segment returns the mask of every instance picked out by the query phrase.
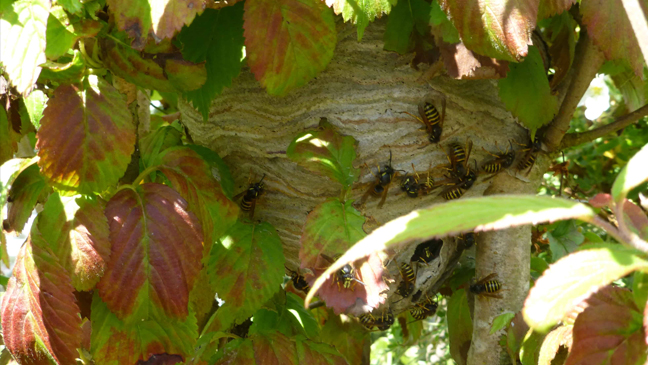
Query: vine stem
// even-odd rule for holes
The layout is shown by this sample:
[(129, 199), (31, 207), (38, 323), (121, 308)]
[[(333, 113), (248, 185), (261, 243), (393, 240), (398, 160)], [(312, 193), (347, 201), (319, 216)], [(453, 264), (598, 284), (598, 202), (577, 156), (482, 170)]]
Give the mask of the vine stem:
[(613, 122), (604, 126), (589, 131), (578, 133), (571, 133), (565, 135), (560, 145), (560, 149), (563, 149), (585, 143), (606, 135), (609, 133), (615, 132), (632, 124), (648, 114), (648, 104), (647, 104), (630, 113), (618, 118)]
[(545, 143), (551, 152), (557, 150), (569, 128), (573, 114), (583, 96), (605, 59), (603, 53), (594, 45), (584, 29), (581, 29), (580, 38), (576, 50), (576, 58), (574, 62), (573, 78), (557, 115), (549, 126), (545, 134)]

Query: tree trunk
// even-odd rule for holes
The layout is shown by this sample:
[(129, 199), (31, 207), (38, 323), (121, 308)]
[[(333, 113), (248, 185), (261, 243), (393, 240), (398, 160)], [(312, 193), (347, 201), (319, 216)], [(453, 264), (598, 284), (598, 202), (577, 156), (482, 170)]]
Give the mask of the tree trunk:
[[(496, 80), (461, 81), (439, 76), (428, 82), (417, 82), (423, 72), (410, 67), (411, 55), (403, 56), (383, 50), (384, 20), (367, 26), (362, 42), (357, 42), (355, 27), (339, 23), (338, 43), (334, 58), (323, 73), (303, 87), (281, 98), (269, 96), (247, 69), (213, 102), (207, 123), (186, 101), (179, 101), (183, 124), (189, 129), (194, 141), (215, 150), (230, 167), (238, 193), (246, 189), (251, 170), (256, 180), (265, 173), (267, 192), (257, 203), (255, 217), (273, 224), (282, 239), (288, 267), (299, 267), (298, 255), (302, 228), (309, 211), (328, 198), (339, 196), (340, 185), (327, 178), (315, 175), (286, 158), (286, 148), (298, 133), (317, 127), (323, 117), (343, 134), (352, 136), (359, 141), (355, 166), (359, 168), (365, 163), (372, 167), (387, 163), (392, 150), (394, 168), (411, 172), (411, 162), (420, 173), (447, 161), (446, 152), (451, 141), (464, 145), (469, 138), (475, 143), (471, 156), (480, 163), (490, 158), (481, 147), (496, 153), (495, 142), (504, 149), (510, 138), (522, 143), (528, 140), (526, 129), (518, 125), (499, 99)], [(473, 339), (468, 363), (499, 364), (500, 351), (497, 341), (501, 333), (489, 336), (488, 331), (493, 318), (505, 311), (519, 311), (528, 290), (530, 232), (528, 227), (478, 235), (477, 277), (497, 272), (506, 290), (503, 300), (476, 300)], [(377, 209), (377, 199), (369, 199), (363, 212), (368, 219), (364, 229), (369, 232), (378, 226), (415, 209), (445, 202), (437, 194), (411, 199), (401, 192), (397, 181), (391, 186), (384, 209)], [(507, 171), (485, 182), (483, 173), (465, 196), (508, 193), (535, 193), (542, 174), (538, 166), (546, 170), (548, 159), (539, 158), (530, 178), (512, 176), (513, 171)], [(403, 111), (418, 115), (417, 105), (430, 99), (439, 109), (443, 98), (448, 102), (441, 141), (431, 145), (423, 125)], [(418, 281), (425, 288), (439, 287), (437, 282), (450, 267), (451, 257), (456, 248), (452, 239), (445, 239), (446, 259), (440, 269), (427, 268), (427, 274), (434, 280)], [(374, 178), (366, 167), (349, 195), (353, 199), (360, 199)], [(391, 273), (398, 273), (396, 262), (408, 262), (414, 246), (402, 248), (388, 267)], [(412, 304), (404, 301), (392, 306), (395, 315)]]

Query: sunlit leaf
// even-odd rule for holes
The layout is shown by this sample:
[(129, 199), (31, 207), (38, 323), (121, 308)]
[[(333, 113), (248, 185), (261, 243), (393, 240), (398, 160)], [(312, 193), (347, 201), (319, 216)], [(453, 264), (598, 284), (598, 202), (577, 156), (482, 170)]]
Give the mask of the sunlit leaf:
[(343, 136), (337, 133), (330, 124), (326, 123), (318, 130), (310, 131), (302, 133), (295, 138), (289, 146), (286, 153), (289, 158), (301, 165), (311, 170), (330, 177), (340, 182), (347, 189), (358, 178), (359, 171), (353, 167), (353, 162), (356, 157), (356, 148), (358, 143), (352, 136)]
[(54, 92), (54, 96), (48, 103), (37, 136), (38, 140), (37, 145), (41, 172), (50, 185), (62, 191), (86, 193), (100, 192), (115, 184), (125, 171), (135, 146), (135, 130), (130, 113), (123, 97), (117, 90), (101, 78), (90, 76), (84, 86), (66, 85), (58, 87)]
[(612, 188), (612, 195), (617, 203), (622, 201), (627, 196), (628, 192), (648, 179), (648, 169), (644, 168), (648, 165), (648, 143), (636, 154), (631, 158), (617, 177)]
[(311, 312), (304, 307), (302, 298), (293, 293), (289, 293), (284, 291), (279, 291), (272, 300), (266, 303), (265, 307), (255, 312), (253, 325), (250, 327), (249, 334), (251, 335), (257, 332), (271, 332), (278, 331), (290, 337), (298, 335), (304, 335), (311, 339), (315, 339), (319, 338), (319, 327)]
[(605, 55), (608, 60), (618, 60), (625, 64), (629, 65), (637, 77), (643, 77), (643, 56), (640, 49), (639, 44), (624, 8), (622, 0), (590, 0), (582, 2), (580, 9), (582, 16), (582, 22), (587, 28), (588, 35), (592, 38), (593, 43), (598, 46)]
[(569, 325), (562, 325), (552, 331), (547, 335), (542, 343), (539, 354), (538, 365), (551, 365), (554, 358), (555, 358), (556, 354), (561, 346), (571, 349), (572, 341), (572, 332), (573, 326)]
[(82, 8), (83, 10), (83, 5), (81, 0), (58, 0), (57, 3), (63, 6), (64, 9), (73, 14), (81, 12)]
[(0, 107), (0, 164), (3, 164), (13, 158), (14, 153), (17, 147), (12, 143), (11, 138), (10, 130), (12, 129), (10, 125), (8, 117), (4, 105)]
[(648, 300), (648, 274), (640, 271), (636, 271), (633, 276), (632, 287), (632, 291), (636, 306), (639, 308), (645, 308)]
[(178, 40), (183, 44), (182, 53), (186, 60), (193, 62), (206, 62), (206, 82), (199, 88), (183, 94), (203, 116), (203, 120), (207, 119), (211, 102), (216, 96), (222, 92), (223, 88), (231, 86), (232, 80), (239, 75), (242, 66), (244, 41), (243, 32), (243, 2), (238, 4), (218, 10), (208, 9), (194, 20), (190, 25), (182, 30), (178, 36)]
[(149, 32), (156, 39), (158, 43), (163, 39), (173, 37), (184, 25), (188, 25), (192, 22), (196, 15), (204, 10), (203, 3), (199, 0), (167, 0), (161, 1), (139, 0), (107, 0), (106, 2), (118, 28), (126, 32), (133, 39), (132, 47), (141, 50), (145, 45)]
[(91, 290), (99, 280), (103, 274), (110, 256), (110, 247), (108, 222), (104, 214), (105, 202), (93, 197), (62, 198), (55, 192), (49, 198), (38, 218), (37, 225), (43, 237), (68, 273), (71, 277), (74, 288), (79, 291)]
[(11, 229), (19, 233), (23, 230), (25, 224), (31, 215), (34, 208), (41, 195), (45, 192), (46, 184), (39, 171), (38, 165), (35, 164), (30, 166), (19, 174), (15, 180), (9, 192), (9, 197), (12, 201), (11, 207), (8, 210), (8, 221)]
[(500, 330), (505, 328), (510, 324), (512, 319), (515, 317), (515, 313), (511, 312), (505, 312), (495, 317), (493, 320), (489, 334), (493, 334)]
[(82, 54), (79, 50), (74, 50), (73, 58), (69, 59), (69, 57), (63, 57), (58, 61), (68, 60), (70, 62), (62, 63), (48, 61), (41, 65), (43, 68), (39, 78), (39, 82), (45, 82), (45, 80), (56, 84), (79, 83), (83, 77), (86, 66), (85, 60)]
[(235, 316), (236, 320), (248, 318), (279, 290), (285, 273), (284, 264), (285, 260), (280, 239), (274, 228), (269, 223), (253, 224), (245, 224), (237, 221), (212, 248), (208, 266), (211, 271), (210, 279), (220, 298), (237, 309)]
[(574, 221), (570, 220), (571, 221), (564, 221), (557, 224), (555, 228), (546, 234), (550, 247), (552, 255), (552, 259), (554, 262), (559, 260), (559, 259), (576, 250), (579, 244), (583, 242), (584, 238), (583, 234), (579, 232), (577, 227)]
[[(437, 238), (474, 230), (478, 232), (500, 229), (529, 224), (539, 224), (543, 222), (577, 218), (587, 221), (596, 215), (594, 211), (586, 205), (563, 199), (557, 199), (540, 196), (516, 195), (502, 195), (485, 197), (462, 199), (435, 205), (428, 208), (413, 211), (406, 215), (388, 222), (357, 243), (332, 265), (325, 272), (314, 284), (306, 300), (307, 304), (327, 277), (347, 263), (394, 245)], [(461, 221), (455, 218), (462, 217)]]
[(447, 319), (450, 354), (457, 364), (464, 365), (467, 363), (468, 353), (472, 338), (472, 322), (465, 289), (461, 289), (454, 292), (448, 301), (447, 312)]
[(199, 272), (202, 253), (202, 236), (200, 224), (194, 214), (187, 210), (187, 202), (174, 190), (164, 185), (149, 183), (132, 188), (123, 189), (113, 196), (106, 206), (105, 213), (110, 227), (111, 257), (104, 275), (97, 286), (101, 298), (116, 316), (127, 323), (149, 320), (150, 313), (158, 312), (168, 318), (183, 320), (187, 318), (189, 295)]
[(432, 28), (432, 33), (435, 37), (439, 37), (445, 42), (450, 44), (459, 43), (460, 39), (458, 32), (454, 25), (448, 20), (447, 16), (440, 6), (437, 0), (433, 0), (430, 6), (429, 22)]
[(642, 320), (643, 313), (634, 304), (632, 294), (628, 289), (608, 286), (594, 293), (581, 304), (584, 309), (577, 317), (573, 328), (573, 344), (566, 365), (603, 363), (634, 364), (644, 364), (646, 360), (646, 350), (645, 335)]
[(22, 248), (19, 254), (1, 306), (2, 316), (3, 342), (19, 363), (30, 364), (50, 364), (50, 359), (61, 364), (73, 364), (77, 355), (76, 348), (81, 346), (81, 321), (69, 277), (54, 255), (48, 248), (37, 229), (33, 229), (28, 241)]
[(520, 360), (523, 365), (537, 365), (538, 363), (539, 355), (542, 344), (546, 335), (535, 331), (533, 329), (529, 329), (522, 343), (520, 351)]
[(89, 37), (93, 37), (101, 30), (102, 26), (100, 22), (90, 19), (84, 19), (80, 20), (75, 17), (71, 19), (61, 6), (55, 6), (51, 8), (49, 17), (47, 22), (46, 39), (47, 39), (45, 53), (48, 59), (55, 60), (67, 53), (69, 49), (73, 47), (76, 42), (79, 38)]
[(618, 73), (611, 75), (610, 76), (615, 85), (621, 93), (624, 101), (629, 111), (633, 111), (645, 105), (648, 98), (648, 82), (643, 82), (648, 79), (648, 69), (644, 68), (644, 75), (643, 80), (635, 74), (632, 70), (627, 67), (622, 67), (622, 71)]
[(24, 99), (28, 114), (31, 121), (35, 128), (38, 129), (40, 126), (40, 121), (42, 117), (48, 98), (43, 92), (39, 90), (34, 90), (28, 97)]
[(192, 356), (198, 335), (195, 318), (192, 312), (183, 320), (166, 317), (159, 309), (152, 309), (148, 319), (129, 324), (125, 323), (109, 310), (107, 304), (95, 293), (92, 301), (91, 318), (92, 327), (91, 344), (92, 355), (95, 363), (108, 365), (135, 364), (139, 361), (145, 361), (155, 354), (168, 354), (179, 355), (186, 359)]
[(12, 3), (11, 7), (5, 10), (0, 20), (0, 60), (3, 64), (11, 82), (21, 94), (28, 94), (38, 78), (41, 69), (39, 65), (46, 61), (45, 51), (46, 43), (46, 29), (51, 3), (46, 0), (20, 0)]
[(422, 0), (402, 0), (396, 4), (389, 15), (385, 32), (384, 37), (385, 44), (383, 49), (403, 54), (412, 50), (413, 46), (413, 41), (410, 36), (415, 27), (422, 34), (426, 34), (428, 30), (428, 24), (430, 9), (430, 5)]
[(326, 0), (327, 6), (332, 7), (336, 15), (342, 14), (342, 16), (345, 22), (351, 21), (357, 28), (357, 36), (358, 41), (361, 41), (365, 29), (369, 23), (377, 17), (380, 18), (384, 14), (389, 14), (393, 5), (396, 5), (397, 1), (393, 0)]
[(537, 20), (539, 21), (557, 14), (563, 13), (565, 11), (570, 9), (571, 7), (578, 0), (541, 0), (539, 5), (538, 14)]
[(529, 329), (528, 325), (524, 321), (521, 311), (515, 313), (515, 314), (508, 327), (506, 332), (506, 336), (507, 352), (508, 352), (512, 362), (517, 362), (517, 359), (519, 359), (519, 352), (522, 346), (523, 341)]
[(506, 77), (509, 70), (509, 62), (495, 59), (480, 55), (470, 50), (462, 43), (452, 44), (443, 43), (439, 46), (448, 75), (457, 79), (497, 79)]
[(605, 285), (638, 269), (648, 270), (648, 259), (643, 258), (640, 252), (622, 248), (618, 245), (606, 244), (598, 244), (596, 248), (586, 249), (570, 254), (554, 264), (537, 280), (525, 302), (523, 312), (526, 322), (537, 331), (545, 332), (564, 317), (570, 309), (581, 301), (592, 292)]
[(531, 42), (530, 36), (532, 31), (535, 27), (539, 0), (517, 0), (513, 1), (497, 0), (470, 0), (466, 1), (452, 0), (438, 0), (441, 6), (452, 20), (467, 48), (480, 54), (498, 59), (512, 61), (519, 61), (527, 55), (528, 47)]
[(499, 95), (508, 110), (528, 129), (534, 131), (551, 121), (559, 109), (556, 98), (551, 92), (541, 56), (536, 47), (530, 47), (528, 55), (523, 62), (509, 64), (510, 70), (506, 78), (499, 80)]
[(336, 45), (337, 35), (333, 14), (320, 0), (249, 0), (245, 2), (244, 31), (247, 60), (250, 69), (269, 94), (281, 96), (298, 87), (303, 86), (325, 68), (331, 59)]

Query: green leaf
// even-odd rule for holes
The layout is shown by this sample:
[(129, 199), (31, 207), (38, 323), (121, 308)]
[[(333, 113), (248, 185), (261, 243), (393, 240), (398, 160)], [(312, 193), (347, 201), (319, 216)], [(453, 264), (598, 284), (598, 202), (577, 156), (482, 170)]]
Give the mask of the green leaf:
[(38, 165), (35, 164), (30, 166), (19, 174), (12, 185), (9, 195), (13, 202), (8, 212), (8, 223), (12, 229), (19, 233), (23, 230), (25, 224), (31, 215), (35, 207), (37, 202), (45, 192), (46, 184), (39, 171)]
[(430, 6), (429, 18), (430, 18), (429, 22), (432, 27), (432, 31), (435, 36), (440, 36), (444, 42), (452, 44), (461, 42), (459, 34), (452, 22), (448, 20), (447, 15), (443, 12), (437, 0), (433, 0)]
[(561, 346), (566, 347), (571, 347), (573, 326), (569, 325), (563, 325), (551, 331), (543, 340), (538, 355), (538, 365), (551, 365), (552, 361), (555, 357)]
[(286, 292), (286, 301), (285, 308), (287, 315), (294, 327), (298, 326), (303, 329), (304, 334), (310, 339), (317, 339), (320, 331), (317, 322), (309, 310), (304, 307), (302, 298), (293, 293)]
[(3, 341), (5, 345), (18, 363), (27, 364), (74, 364), (78, 355), (76, 349), (80, 347), (82, 338), (80, 313), (73, 292), (69, 277), (54, 255), (48, 248), (38, 230), (34, 229), (27, 242), (20, 250), (1, 305)]
[(46, 36), (47, 41), (45, 51), (47, 58), (55, 60), (67, 53), (69, 49), (73, 46), (77, 39), (76, 35), (73, 32), (70, 19), (65, 11), (61, 6), (55, 6), (51, 8), (47, 23)]
[(327, 0), (326, 3), (329, 7), (332, 7), (336, 15), (342, 15), (345, 22), (351, 21), (357, 28), (357, 37), (358, 41), (361, 41), (365, 29), (369, 23), (377, 17), (380, 18), (384, 14), (389, 14), (392, 6), (397, 4), (397, 0)]
[(538, 224), (548, 221), (577, 218), (587, 221), (597, 214), (588, 206), (568, 200), (539, 196), (517, 195), (501, 195), (451, 201), (415, 211), (391, 221), (376, 230), (356, 244), (324, 272), (322, 276), (315, 281), (307, 298), (307, 303), (326, 278), (345, 264), (395, 245), (427, 240), (472, 231), (484, 231), (501, 229), (528, 224)]
[(248, 334), (251, 336), (257, 333), (271, 333), (278, 331), (290, 337), (294, 337), (298, 335), (303, 335), (309, 338), (314, 339), (319, 336), (319, 328), (317, 322), (312, 315), (303, 305), (303, 301), (300, 297), (293, 293), (288, 293), (284, 291), (280, 291), (269, 302), (265, 307), (260, 309), (254, 314), (253, 323), (249, 330)]
[(573, 4), (577, 2), (577, 0), (541, 0), (539, 5), (538, 14), (537, 20), (539, 21), (543, 19), (548, 18), (554, 15), (560, 14), (567, 10), (569, 10)]
[(555, 228), (546, 234), (549, 241), (550, 247), (552, 254), (552, 259), (554, 262), (570, 253), (575, 251), (580, 244), (584, 241), (584, 235), (578, 231), (576, 223), (572, 220), (557, 223)]
[(352, 136), (341, 136), (330, 124), (326, 123), (318, 130), (304, 132), (297, 136), (291, 143), (288, 148), (286, 153), (289, 158), (312, 171), (328, 176), (338, 181), (343, 185), (344, 189), (348, 189), (356, 180), (360, 172), (352, 166), (356, 156), (356, 148), (358, 143)]
[(545, 270), (549, 268), (549, 266), (545, 260), (541, 258), (537, 257), (531, 257), (531, 270), (535, 271), (540, 274), (542, 274)]
[(235, 308), (235, 312), (232, 316), (237, 320), (244, 319), (250, 316), (278, 291), (284, 275), (284, 257), (281, 242), (274, 228), (269, 223), (253, 224), (245, 224), (237, 221), (212, 248), (208, 263), (212, 284), (221, 299)]
[(192, 62), (206, 62), (205, 66), (207, 74), (207, 78), (203, 86), (195, 90), (185, 92), (183, 96), (190, 101), (197, 110), (203, 115), (203, 120), (207, 120), (211, 103), (214, 98), (222, 92), (223, 88), (231, 86), (232, 80), (238, 76), (242, 66), (244, 41), (243, 32), (243, 3), (238, 3), (218, 10), (206, 9), (204, 13), (196, 18), (188, 27), (182, 29), (177, 39), (183, 44), (182, 53), (185, 59)]
[(550, 122), (558, 110), (558, 104), (556, 98), (551, 92), (541, 56), (536, 47), (529, 47), (529, 53), (522, 63), (509, 63), (510, 70), (506, 78), (499, 80), (499, 95), (508, 110), (526, 127), (533, 132), (544, 125)]
[(410, 36), (411, 32), (416, 28), (420, 34), (427, 34), (428, 21), (427, 16), (430, 12), (430, 5), (422, 0), (402, 0), (396, 4), (389, 15), (385, 32), (384, 37), (385, 44), (383, 49), (403, 54), (412, 50), (414, 45)]
[(454, 292), (448, 301), (447, 310), (447, 320), (450, 354), (457, 364), (466, 364), (469, 350), (472, 338), (472, 331), (473, 325), (468, 304), (466, 293), (463, 288)]
[(125, 323), (109, 310), (108, 306), (95, 291), (92, 301), (91, 316), (92, 329), (91, 336), (91, 347), (92, 357), (96, 363), (109, 365), (134, 364), (147, 361), (152, 354), (150, 348), (158, 354), (179, 354), (187, 360), (193, 353), (198, 335), (195, 316), (191, 313), (183, 320), (168, 317), (158, 310), (151, 311), (147, 319), (129, 324)]
[(164, 126), (139, 139), (141, 162), (144, 168), (150, 167), (154, 161), (158, 158), (160, 153), (171, 147), (182, 145), (182, 140), (183, 132), (172, 126)]
[(626, 197), (629, 191), (638, 186), (648, 179), (648, 169), (644, 168), (648, 165), (648, 143), (636, 154), (631, 158), (617, 177), (612, 188), (612, 193), (614, 200), (618, 203), (622, 202)]
[(489, 334), (493, 334), (507, 327), (511, 322), (511, 320), (515, 317), (515, 313), (513, 312), (506, 312), (501, 314), (494, 318), (491, 327)]
[(124, 173), (133, 153), (135, 144), (135, 130), (130, 112), (122, 95), (102, 78), (91, 75), (82, 87), (74, 85), (59, 86), (54, 92), (54, 97), (49, 102), (45, 110), (37, 136), (37, 147), (41, 172), (50, 185), (68, 194), (76, 192), (90, 194), (103, 191), (110, 186), (114, 186)]
[(234, 192), (234, 181), (229, 169), (229, 168), (218, 154), (212, 150), (206, 147), (198, 145), (188, 144), (187, 147), (193, 150), (201, 156), (212, 168), (216, 168), (218, 172), (218, 178), (224, 194), (230, 199), (232, 199)]
[(46, 61), (45, 51), (46, 43), (46, 30), (51, 2), (46, 0), (19, 0), (12, 3), (11, 9), (7, 9), (0, 19), (1, 36), (0, 43), (0, 62), (4, 63), (5, 71), (9, 77), (9, 81), (16, 87), (18, 92), (24, 95), (28, 94), (36, 81), (41, 70), (40, 65)]
[(371, 341), (370, 335), (359, 322), (347, 318), (343, 321), (341, 316), (331, 314), (322, 329), (321, 336), (321, 341), (334, 347), (343, 355), (349, 364), (363, 364), (363, 355), (366, 343)]
[(590, 363), (594, 359), (610, 359), (613, 363), (643, 365), (646, 360), (646, 351), (645, 334), (643, 328), (643, 310), (636, 307), (633, 300), (632, 294), (628, 289), (608, 286), (594, 293), (580, 305), (585, 309), (577, 316), (573, 329), (573, 343), (569, 356), (569, 363), (578, 364)]
[(597, 248), (587, 249), (570, 254), (554, 264), (537, 280), (525, 302), (523, 312), (526, 322), (534, 329), (541, 332), (547, 332), (554, 324), (563, 319), (566, 313), (583, 297), (597, 288), (603, 286), (636, 270), (648, 270), (648, 259), (642, 257), (642, 253), (610, 244), (599, 244)]
[(50, 81), (56, 84), (73, 84), (80, 83), (85, 74), (86, 64), (84, 58), (79, 50), (74, 50), (73, 58), (63, 57), (58, 61), (70, 61), (65, 63), (60, 63), (48, 61), (41, 65), (43, 67), (38, 81), (45, 82)]
[(595, 233), (593, 232), (584, 232), (583, 234), (585, 238), (590, 243), (602, 243), (604, 242), (602, 238)]
[(9, 122), (6, 110), (3, 104), (0, 108), (0, 164), (4, 164), (7, 160), (8, 161), (12, 159), (15, 151), (15, 147), (11, 141), (11, 132), (12, 128)]
[(144, 49), (149, 33), (159, 42), (163, 39), (172, 37), (185, 25), (191, 24), (197, 14), (204, 10), (204, 4), (198, 0), (172, 0), (164, 1), (134, 0), (105, 0), (119, 30), (126, 31), (129, 37), (133, 39), (132, 47), (139, 50)]
[(24, 99), (27, 110), (31, 121), (33, 125), (36, 129), (40, 129), (40, 121), (42, 118), (43, 114), (48, 98), (41, 90), (34, 90), (29, 96)]
[(645, 308), (648, 300), (648, 274), (644, 272), (640, 271), (636, 271), (633, 276), (632, 291), (635, 303), (638, 308)]
[(636, 36), (629, 20), (622, 0), (589, 0), (581, 3), (580, 9), (583, 24), (587, 27), (587, 33), (592, 38), (592, 42), (602, 51), (608, 60), (617, 60), (631, 68), (637, 77), (642, 78), (643, 76), (644, 59)]
[(439, 0), (440, 5), (451, 19), (467, 48), (475, 52), (486, 56), (509, 61), (520, 61), (523, 57), (527, 56), (528, 46), (531, 42), (530, 35), (535, 26), (539, 0), (518, 0), (514, 1), (498, 0)]
[(170, 319), (185, 320), (189, 314), (188, 304), (190, 291), (193, 287), (201, 267), (202, 249), (202, 236), (200, 224), (194, 214), (188, 210), (188, 204), (177, 192), (164, 184), (148, 183), (132, 187), (127, 187), (117, 192), (107, 204), (105, 214), (109, 219), (111, 249), (110, 260), (103, 276), (97, 287), (101, 298), (115, 315), (126, 323), (131, 324), (149, 320), (154, 313), (159, 314), (158, 320)]
[(270, 95), (283, 96), (295, 88), (305, 85), (327, 66), (333, 55), (337, 40), (337, 35), (333, 13), (319, 0), (249, 0), (245, 2), (244, 29), (245, 42), (248, 64), (255, 77), (267, 90)]
[[(83, 8), (83, 4), (82, 4), (81, 0), (59, 0), (56, 2), (65, 8), (68, 12), (73, 14), (80, 13)], [(80, 15), (82, 14), (78, 14), (76, 15)]]
[(256, 365), (251, 339), (237, 339), (230, 342), (223, 348), (218, 350), (215, 355), (214, 354), (207, 364), (214, 365), (227, 365), (231, 364), (244, 365)]
[(523, 365), (538, 365), (539, 355), (541, 347), (545, 338), (545, 334), (530, 329), (527, 333), (522, 343), (520, 351), (520, 360)]
[[(621, 67), (622, 71), (614, 75), (611, 75), (612, 80), (621, 93), (624, 101), (629, 111), (633, 111), (645, 105), (648, 98), (648, 69), (644, 67), (644, 75), (643, 79), (637, 76), (632, 70), (627, 67)], [(608, 64), (613, 62), (608, 60)]]

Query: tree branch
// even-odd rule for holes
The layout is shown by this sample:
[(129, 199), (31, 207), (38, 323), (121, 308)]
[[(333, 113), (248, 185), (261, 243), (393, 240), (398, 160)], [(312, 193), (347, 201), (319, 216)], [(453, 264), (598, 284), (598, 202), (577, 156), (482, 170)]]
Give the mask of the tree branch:
[(563, 140), (560, 145), (560, 149), (563, 149), (585, 143), (619, 130), (628, 126), (636, 122), (640, 119), (648, 114), (648, 103), (640, 108), (630, 113), (618, 118), (613, 122), (598, 128), (589, 131), (578, 133), (572, 133), (565, 135)]
[(604, 61), (604, 55), (593, 43), (585, 31), (581, 29), (580, 39), (576, 49), (576, 58), (574, 62), (574, 71), (573, 78), (559, 111), (557, 115), (549, 126), (545, 134), (545, 143), (548, 147), (550, 151), (555, 151), (559, 147), (564, 136), (569, 129), (571, 119), (573, 114), (589, 85)]

